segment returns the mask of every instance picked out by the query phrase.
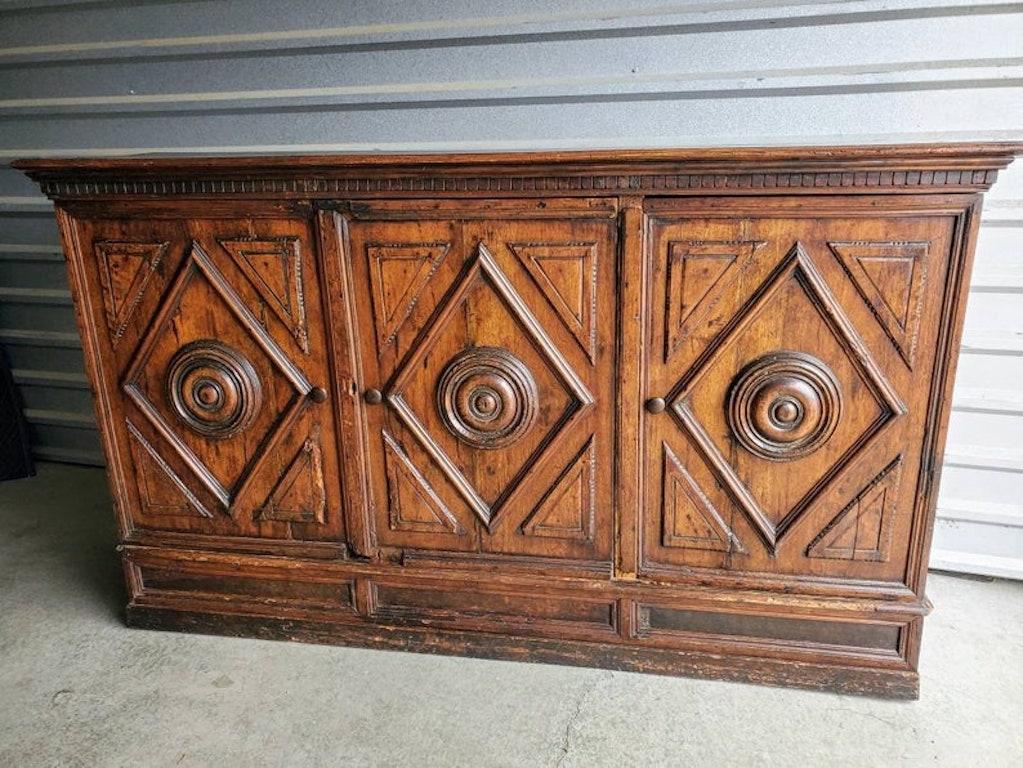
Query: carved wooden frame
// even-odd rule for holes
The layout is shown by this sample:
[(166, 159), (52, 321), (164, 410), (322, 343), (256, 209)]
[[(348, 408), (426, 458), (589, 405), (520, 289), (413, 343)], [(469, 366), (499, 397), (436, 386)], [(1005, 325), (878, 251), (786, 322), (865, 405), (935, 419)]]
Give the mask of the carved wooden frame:
[[(926, 560), (970, 265), (979, 221), (980, 195), (1022, 147), (1008, 143), (977, 145), (507, 154), (490, 155), (43, 161), (20, 164), (56, 202), (75, 304), (121, 526), (126, 576), (131, 589), (130, 623), (142, 626), (201, 629), (379, 646), (397, 646), (777, 682), (910, 697), (916, 693)], [(642, 562), (638, 510), (644, 503), (644, 374), (650, 352), (645, 342), (646, 258), (650, 225), (662, 198), (689, 198), (696, 208), (750, 195), (772, 197), (770, 210), (796, 216), (834, 212), (855, 217), (903, 213), (954, 217), (954, 231), (947, 274), (940, 288), (941, 321), (936, 332), (936, 366), (923, 405), (922, 463), (916, 477), (906, 576), (897, 584), (738, 572), (686, 573)], [(397, 563), (378, 560), (365, 473), (360, 361), (353, 342), (352, 279), (348, 263), (346, 221), (369, 209), (400, 219), (410, 199), (479, 198), (484, 193), (495, 201), (536, 201), (531, 216), (543, 218), (548, 198), (602, 200), (603, 214), (619, 222), (619, 311), (617, 316), (615, 546), (612, 572), (598, 564), (482, 554), (405, 551)], [(336, 422), (349, 440), (341, 460), (346, 536), (345, 543), (263, 540), (136, 529), (122, 501), (129, 498), (130, 457), (122, 453), (127, 435), (104, 329), (104, 310), (75, 219), (80, 217), (175, 218), (236, 216), (241, 211), (254, 217), (296, 217), (317, 222), (316, 263), (327, 317), (336, 321), (327, 349)], [(829, 625), (853, 637), (852, 625), (874, 627), (873, 639), (861, 647), (827, 647), (818, 642), (709, 636), (672, 625), (689, 614), (756, 617), (798, 624), (807, 637)], [(430, 594), (463, 595), (472, 590), (481, 600), (551, 600), (552, 619), (513, 622), (513, 633), (503, 630), (497, 601), (490, 617), (430, 604)], [(291, 596), (267, 599), (263, 585), (287, 580)], [(200, 586), (183, 592), (159, 574), (178, 574)], [(882, 396), (893, 419), (905, 407), (882, 386)], [(813, 195), (813, 213), (799, 212), (806, 195)], [(216, 579), (234, 574), (232, 593)], [(303, 397), (312, 389), (295, 368)], [(684, 408), (672, 408), (673, 419), (685, 421)], [(161, 303), (155, 323), (169, 310)]]

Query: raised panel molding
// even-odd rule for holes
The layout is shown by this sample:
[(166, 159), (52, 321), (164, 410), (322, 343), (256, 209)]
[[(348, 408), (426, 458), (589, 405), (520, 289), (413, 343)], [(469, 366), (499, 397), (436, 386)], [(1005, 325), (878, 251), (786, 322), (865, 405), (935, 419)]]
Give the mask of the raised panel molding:
[[(243, 495), (256, 471), (305, 406), (311, 385), (264, 329), (198, 242), (193, 241), (153, 323), (134, 355), (124, 376), (123, 391), (205, 486), (233, 516), (239, 512), (235, 501)], [(232, 452), (205, 443), (202, 456), (181, 436), (182, 427), (211, 442), (228, 440), (247, 427), (261, 409), (252, 402), (255, 393), (268, 389), (257, 377), (247, 357), (213, 339), (198, 340), (180, 348), (165, 370), (152, 370), (151, 356), (168, 334), (171, 324), (196, 281), (205, 281), (222, 302), (220, 318), (233, 318), (241, 332), (248, 334), (275, 374), (278, 385), (292, 391), (286, 405), (265, 428), (266, 432), (255, 455), (227, 461)], [(219, 389), (220, 397), (213, 400), (214, 410), (209, 411), (200, 403), (206, 388)], [(175, 413), (164, 413), (157, 404), (157, 388), (168, 395)], [(177, 376), (182, 356), (189, 356), (183, 376)], [(204, 425), (203, 413), (212, 418)]]
[(597, 265), (596, 261), (597, 243), (580, 242), (576, 243), (509, 243), (508, 246), (519, 258), (592, 362), (595, 358), (596, 330), (596, 316), (593, 305), (596, 293)]
[(302, 258), (298, 237), (282, 237), (270, 239), (253, 238), (219, 239), (219, 243), (234, 259), (267, 304), (290, 331), (304, 352), (309, 352), (302, 273)]
[(742, 552), (743, 548), (718, 511), (667, 444), (663, 444), (663, 483), (664, 517), (663, 544), (667, 547), (701, 549), (725, 552), (735, 551)]
[(688, 335), (688, 327), (710, 312), (720, 299), (721, 291), (715, 289), (735, 266), (744, 264), (754, 253), (767, 244), (762, 241), (673, 241), (668, 244), (666, 279), (665, 345), (664, 358), (668, 362)]
[(812, 454), (832, 436), (842, 415), (843, 403), (840, 386), (833, 373), (824, 362), (813, 355), (802, 352), (781, 351), (767, 354), (755, 360), (744, 368), (732, 383), (727, 404), (729, 426), (736, 440), (748, 451), (768, 460), (789, 460)]
[(928, 270), (929, 242), (859, 242), (830, 242), (830, 247), (907, 365), (912, 368), (916, 348)]
[(502, 348), (476, 346), (467, 349), (454, 357), (443, 369), (437, 388), (438, 408), (448, 430), (462, 442), (474, 448), (491, 450), (515, 443), (530, 430), (536, 419), (539, 405), (537, 387), (531, 371), (517, 356)]
[(131, 441), (131, 449), (135, 463), (137, 482), (143, 514), (162, 515), (196, 515), (210, 519), (214, 515), (202, 503), (160, 455), (152, 445), (131, 421), (127, 420), (126, 425)]
[(259, 519), (296, 523), (323, 523), (325, 519), (326, 503), (321, 450), (318, 438), (312, 436), (305, 440), (259, 513)]
[[(855, 458), (861, 446), (890, 421), (906, 412), (906, 407), (864, 345), (801, 243), (797, 242), (729, 324), (711, 344), (694, 369), (685, 373), (672, 409), (684, 431), (689, 434), (759, 534), (770, 551), (775, 552), (781, 539), (834, 478)], [(708, 415), (694, 410), (691, 400), (699, 395), (704, 379), (715, 379), (707, 373), (722, 364), (724, 351), (748, 335), (755, 321), (769, 311), (773, 302), (787, 291), (804, 303), (807, 311), (816, 313), (859, 379), (857, 403), (873, 404), (878, 414), (856, 435), (845, 435), (846, 450), (827, 466), (813, 467), (814, 481), (807, 492), (793, 504), (780, 508), (765, 507), (740, 476), (732, 443), (710, 434), (703, 424)], [(841, 411), (851, 412), (850, 402), (843, 410), (841, 389), (850, 390), (855, 382), (835, 382), (826, 364), (800, 351), (781, 351), (761, 357), (733, 376), (727, 391), (721, 391), (719, 405), (729, 411), (732, 438), (751, 449), (756, 444), (769, 460), (790, 461), (802, 457), (804, 447), (815, 451), (841, 421)], [(783, 407), (783, 403), (798, 408), (797, 435), (805, 425), (808, 442), (789, 443), (763, 410)], [(749, 377), (757, 378), (757, 388), (746, 402), (740, 396)], [(771, 468), (768, 463), (760, 472), (795, 471)], [(788, 389), (799, 396), (785, 396)]]
[(855, 498), (839, 512), (817, 536), (807, 549), (807, 556), (813, 558), (886, 562), (889, 558), (891, 533), (895, 512), (893, 508), (901, 477), (902, 459), (901, 455), (889, 464), (860, 491)]
[(533, 536), (586, 541), (592, 541), (596, 502), (593, 485), (596, 469), (596, 447), (592, 436), (581, 451), (560, 476), (522, 526), (523, 534)]
[(149, 243), (138, 242), (104, 241), (95, 244), (101, 282), (103, 290), (105, 311), (112, 345), (116, 345), (120, 340), (129, 322), (166, 253), (169, 246), (169, 242)]
[(451, 248), (449, 243), (375, 243), (366, 245), (369, 259), (372, 297), (379, 343), (383, 346), (391, 345), (418, 302), (422, 291), (429, 282)]
[[(594, 403), (594, 398), (529, 309), (484, 243), (480, 242), (448, 295), (446, 302), (435, 314), (431, 324), (412, 353), (395, 374), (391, 388), (386, 394), (388, 404), (462, 496), (489, 531), (493, 530), (500, 513), (510, 495), (532, 468), (532, 464), (550, 443)], [(569, 402), (560, 419), (549, 418), (542, 429), (538, 426), (525, 433), (515, 429), (515, 439), (525, 440), (535, 447), (532, 457), (508, 478), (506, 489), (494, 498), (486, 498), (462, 471), (406, 399), (406, 391), (420, 380), (423, 365), (445, 332), (450, 320), (476, 290), (491, 291), (498, 297), (525, 343), (533, 345), (553, 374)], [(504, 353), (502, 366), (491, 365), (482, 375), (492, 377), (494, 385), (500, 379), (507, 379), (507, 393), (502, 396), (517, 414), (536, 413), (538, 404), (525, 402), (531, 397), (529, 386), (510, 381), (518, 376)], [(472, 409), (470, 402), (457, 414), (448, 406), (442, 376), (441, 403), (449, 430), (470, 447), (487, 450), (485, 443), (475, 439), (468, 419)], [(446, 367), (447, 372), (468, 354), (470, 362), (482, 355), (496, 361), (493, 351), (470, 347)], [(467, 397), (471, 398), (480, 388), (472, 380), (467, 382)], [(505, 389), (503, 385), (491, 390)], [(486, 428), (479, 433), (485, 437)]]
[(250, 361), (234, 348), (215, 339), (203, 339), (184, 344), (170, 361), (166, 377), (166, 389), (175, 417), (192, 431), (215, 440), (227, 439), (249, 427), (263, 404), (262, 384)]
[(388, 513), (391, 530), (427, 533), (443, 533), (464, 535), (465, 531), (430, 484), (391, 435), (384, 430), (382, 435), (386, 453), (385, 462), (388, 477), (389, 497)]

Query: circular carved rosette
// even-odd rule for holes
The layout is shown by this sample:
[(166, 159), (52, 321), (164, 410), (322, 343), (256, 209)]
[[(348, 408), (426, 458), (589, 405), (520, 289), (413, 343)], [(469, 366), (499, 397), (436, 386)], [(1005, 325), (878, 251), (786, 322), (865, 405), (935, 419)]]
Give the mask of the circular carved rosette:
[(258, 376), (252, 365), (242, 354), (221, 342), (206, 339), (193, 342), (180, 349), (170, 363), (167, 379), (168, 399), (179, 419), (195, 432), (213, 439), (222, 439), (232, 436), (250, 424), (261, 404), (262, 394)]
[(822, 361), (810, 355), (797, 352), (777, 352), (752, 361), (736, 378), (731, 389), (727, 411), (730, 427), (741, 444), (752, 453), (770, 460), (785, 460), (801, 457), (817, 449), (830, 437), (837, 425), (841, 411), (841, 394), (835, 376)]
[(440, 413), (448, 429), (462, 441), (477, 448), (488, 449), (498, 448), (514, 442), (528, 431), (536, 417), (538, 395), (534, 379), (524, 363), (506, 350), (489, 347), (479, 347), (464, 351), (449, 362), (440, 377), (437, 390), (437, 400)]

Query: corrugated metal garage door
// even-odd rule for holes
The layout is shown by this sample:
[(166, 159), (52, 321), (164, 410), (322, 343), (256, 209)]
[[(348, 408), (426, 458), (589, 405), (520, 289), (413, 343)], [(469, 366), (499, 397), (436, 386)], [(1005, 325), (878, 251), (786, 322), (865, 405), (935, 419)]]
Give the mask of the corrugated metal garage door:
[[(383, 2), (153, 2), (128, 4), (43, 1), (3, 3), (0, 12), (0, 342), (14, 360), (39, 458), (91, 463), (101, 462), (50, 207), (6, 162), (19, 156), (390, 150), (445, 150), (827, 143), (1023, 138), (1023, 7), (1020, 3), (910, 0), (903, 2), (806, 2), (767, 0), (668, 3), (655, 1)], [(1023, 577), (1023, 301), (1023, 166), (1006, 173), (984, 218), (941, 499), (934, 563), (942, 567)]]

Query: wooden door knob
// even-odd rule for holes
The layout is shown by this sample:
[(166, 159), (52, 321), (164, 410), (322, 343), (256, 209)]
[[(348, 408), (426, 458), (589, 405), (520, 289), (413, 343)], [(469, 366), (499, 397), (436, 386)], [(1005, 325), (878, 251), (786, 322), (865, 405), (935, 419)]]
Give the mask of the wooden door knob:
[(364, 399), (367, 404), (374, 405), (380, 404), (383, 400), (383, 395), (378, 389), (370, 388), (364, 392)]
[(314, 387), (309, 391), (308, 396), (313, 403), (324, 403), (327, 399), (327, 393), (325, 389), (321, 387)]
[(658, 397), (647, 399), (645, 405), (645, 409), (652, 414), (660, 414), (665, 410), (666, 406), (664, 398)]

